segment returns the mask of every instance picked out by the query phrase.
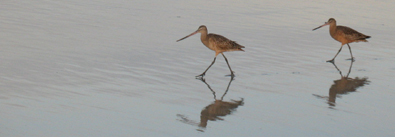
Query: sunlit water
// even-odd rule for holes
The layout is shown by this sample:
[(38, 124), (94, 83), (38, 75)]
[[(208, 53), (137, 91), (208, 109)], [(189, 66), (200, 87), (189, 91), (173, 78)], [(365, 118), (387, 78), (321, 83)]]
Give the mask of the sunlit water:
[[(395, 72), (395, 32), (394, 1), (325, 1), (321, 2), (301, 1), (188, 1), (157, 0), (125, 1), (120, 0), (110, 1), (99, 0), (93, 1), (41, 1), (2, 1), (0, 5), (0, 61), (0, 136), (196, 136), (393, 136), (395, 132), (394, 82)], [(198, 34), (177, 43), (176, 40), (196, 30), (201, 25), (206, 25), (209, 32), (220, 34), (245, 46), (245, 52), (238, 52), (225, 53), (236, 75), (233, 81), (228, 77), (229, 71), (222, 56), (218, 56), (215, 65), (206, 73), (205, 81), (196, 80), (195, 76), (202, 73), (214, 58), (214, 53), (201, 44)], [(338, 25), (348, 26), (373, 37), (366, 43), (350, 43), (356, 61), (351, 65), (348, 48), (343, 48), (334, 64), (324, 62), (332, 58), (340, 47), (340, 43), (331, 38), (327, 26), (312, 32), (312, 29), (326, 22), (331, 17), (336, 19)]]

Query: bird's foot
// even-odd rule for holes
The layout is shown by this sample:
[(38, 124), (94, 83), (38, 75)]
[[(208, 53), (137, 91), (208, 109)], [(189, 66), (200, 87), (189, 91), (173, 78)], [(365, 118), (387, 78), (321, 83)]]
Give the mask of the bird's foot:
[(234, 73), (236, 73), (232, 71), (231, 74), (225, 76), (231, 76), (232, 78), (235, 77)]
[(205, 75), (205, 73), (203, 73), (194, 77), (197, 79), (203, 79), (203, 78)]
[(352, 60), (350, 61), (355, 62), (355, 58), (353, 57), (345, 60)]
[(196, 77), (196, 79), (201, 81), (204, 82), (205, 82), (205, 78), (203, 77)]
[(330, 59), (332, 60), (327, 60), (326, 62), (334, 63), (334, 59)]

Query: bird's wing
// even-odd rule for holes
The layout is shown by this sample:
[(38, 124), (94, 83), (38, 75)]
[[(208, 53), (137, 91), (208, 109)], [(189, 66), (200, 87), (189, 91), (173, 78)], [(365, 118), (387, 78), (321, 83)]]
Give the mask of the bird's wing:
[(211, 34), (208, 34), (209, 41), (214, 43), (219, 47), (217, 48), (224, 49), (235, 49), (244, 48), (244, 46), (239, 45), (237, 42), (230, 40), (225, 37), (221, 35), (215, 34), (209, 33)]
[(358, 40), (367, 38), (369, 37), (351, 28), (344, 26), (337, 26), (337, 29), (342, 31), (345, 35), (346, 38), (352, 40)]

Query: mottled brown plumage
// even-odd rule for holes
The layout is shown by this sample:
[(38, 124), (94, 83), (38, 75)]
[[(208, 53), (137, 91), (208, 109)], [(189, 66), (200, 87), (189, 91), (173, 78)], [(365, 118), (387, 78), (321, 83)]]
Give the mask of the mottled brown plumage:
[(234, 75), (228, 62), (226, 57), (224, 56), (223, 52), (234, 51), (245, 51), (241, 48), (245, 48), (245, 47), (239, 44), (234, 41), (230, 40), (223, 36), (217, 34), (213, 34), (213, 33), (208, 34), (207, 27), (203, 25), (201, 25), (197, 30), (189, 35), (177, 40), (177, 42), (189, 37), (197, 33), (201, 33), (201, 40), (204, 45), (208, 48), (216, 52), (215, 57), (211, 65), (201, 74), (196, 77), (200, 77), (200, 78), (204, 76), (206, 72), (214, 63), (218, 54), (221, 53), (225, 59), (226, 63), (227, 63), (231, 73), (232, 78)]
[[(202, 39), (202, 43), (207, 47), (212, 50), (216, 52), (216, 56), (220, 53), (230, 51), (245, 51), (240, 48), (244, 48), (244, 46), (240, 45), (234, 41), (230, 40), (223, 36), (222, 35), (214, 34), (213, 35), (212, 33), (207, 35), (208, 43), (203, 42), (204, 40)], [(202, 35), (204, 35), (203, 32)]]
[(370, 36), (368, 36), (357, 31), (351, 28), (344, 26), (338, 26), (336, 25), (336, 21), (334, 18), (330, 18), (326, 23), (312, 30), (315, 30), (324, 26), (329, 25), (330, 25), (329, 31), (332, 38), (342, 43), (341, 47), (335, 56), (332, 60), (328, 60), (327, 62), (333, 62), (334, 60), (341, 50), (343, 45), (347, 44), (349, 48), (351, 56), (351, 60), (354, 61), (354, 57), (352, 55), (351, 49), (349, 45), (349, 43), (356, 42), (368, 42), (366, 39), (370, 38)]

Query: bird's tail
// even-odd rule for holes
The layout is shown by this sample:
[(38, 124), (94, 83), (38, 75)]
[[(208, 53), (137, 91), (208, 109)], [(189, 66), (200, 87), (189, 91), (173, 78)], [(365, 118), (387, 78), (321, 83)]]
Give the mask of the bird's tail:
[(237, 44), (239, 52), (240, 51), (245, 51), (241, 48), (245, 48), (246, 47), (238, 44)]
[(240, 51), (245, 51), (241, 48), (245, 48), (246, 47), (239, 45), (241, 46), (237, 49)]
[(355, 42), (368, 42), (366, 39), (370, 38), (372, 36), (368, 36), (364, 35), (363, 36), (356, 40)]
[(231, 41), (231, 43), (230, 43), (232, 47), (231, 48), (232, 50), (230, 51), (235, 51), (236, 50), (241, 51), (245, 51), (241, 48), (245, 48), (245, 47), (239, 44), (235, 41)]
[(370, 38), (372, 36), (366, 36), (365, 34), (365, 36), (356, 40), (356, 42), (368, 42), (366, 39)]

